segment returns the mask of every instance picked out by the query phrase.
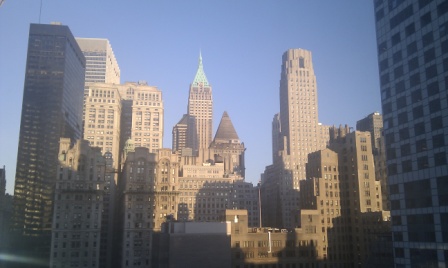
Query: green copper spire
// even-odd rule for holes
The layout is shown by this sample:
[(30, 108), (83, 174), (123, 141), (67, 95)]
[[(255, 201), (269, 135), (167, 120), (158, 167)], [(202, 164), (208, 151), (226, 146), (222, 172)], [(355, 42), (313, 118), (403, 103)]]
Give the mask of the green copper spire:
[(203, 69), (202, 58), (201, 52), (200, 51), (199, 60), (198, 69), (193, 82), (192, 85), (193, 86), (198, 86), (201, 84), (204, 86), (209, 86), (209, 84)]

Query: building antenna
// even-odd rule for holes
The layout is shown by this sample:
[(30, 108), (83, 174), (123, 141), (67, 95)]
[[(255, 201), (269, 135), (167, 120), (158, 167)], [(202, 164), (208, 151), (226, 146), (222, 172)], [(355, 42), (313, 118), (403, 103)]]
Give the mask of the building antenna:
[(43, 0), (41, 0), (40, 3), (39, 19), (39, 25), (41, 23), (41, 19), (42, 5)]

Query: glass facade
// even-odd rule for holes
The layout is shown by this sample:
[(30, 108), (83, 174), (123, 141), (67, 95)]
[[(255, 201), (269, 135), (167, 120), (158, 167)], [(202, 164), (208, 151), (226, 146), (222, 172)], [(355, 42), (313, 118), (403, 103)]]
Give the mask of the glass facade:
[(30, 29), (22, 109), (14, 198), (14, 229), (25, 235), (35, 236), (51, 229), (53, 196), (57, 171), (59, 144), (60, 137), (80, 139), (82, 135), (82, 111), (85, 65), (85, 59), (67, 26), (57, 25), (31, 24)]
[(448, 210), (446, 199), (448, 172), (446, 157), (448, 128), (448, 107), (447, 98), (448, 76), (448, 1), (434, 0), (374, 0), (382, 104), (387, 156), (388, 177), (393, 225), (395, 263), (396, 267), (446, 267), (448, 247), (448, 239), (445, 229)]

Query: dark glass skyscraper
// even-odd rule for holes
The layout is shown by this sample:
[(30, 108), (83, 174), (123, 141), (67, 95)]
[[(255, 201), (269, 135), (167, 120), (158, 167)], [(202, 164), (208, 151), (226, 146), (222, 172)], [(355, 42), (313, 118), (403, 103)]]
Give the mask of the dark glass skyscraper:
[(16, 174), (14, 196), (14, 229), (24, 235), (31, 236), (40, 235), (51, 229), (53, 197), (57, 172), (59, 141), (62, 136), (73, 140), (82, 138), (82, 115), (85, 68), (85, 59), (71, 32), (67, 26), (56, 24), (47, 25), (41, 24), (31, 24), (30, 28), (24, 88)]
[(448, 167), (447, 162), (448, 140), (448, 105), (447, 101), (448, 75), (448, 1), (438, 0), (374, 0), (381, 92), (387, 160), (388, 180), (390, 193), (394, 254), (396, 267), (447, 267), (448, 259)]

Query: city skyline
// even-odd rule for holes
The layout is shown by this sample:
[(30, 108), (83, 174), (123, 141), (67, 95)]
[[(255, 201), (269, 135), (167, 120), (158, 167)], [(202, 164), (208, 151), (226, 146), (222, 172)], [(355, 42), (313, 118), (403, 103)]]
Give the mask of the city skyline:
[[(77, 10), (87, 16), (94, 13), (96, 3), (92, 3), (92, 10), (82, 10), (82, 4), (70, 3), (70, 8), (63, 9), (60, 3), (49, 1), (43, 3), (41, 24), (57, 20), (70, 27), (75, 37), (100, 38), (109, 39), (119, 63), (123, 82), (144, 80), (162, 90), (165, 102), (164, 147), (171, 148), (171, 129), (177, 122), (187, 106), (188, 87), (196, 71), (198, 54), (201, 49), (208, 80), (213, 84), (214, 108), (213, 121), (218, 122), (223, 112), (227, 111), (232, 117), (232, 121), (246, 147), (246, 181), (257, 183), (265, 166), (271, 164), (271, 117), (279, 110), (278, 95), (281, 54), (287, 49), (300, 47), (312, 51), (319, 97), (320, 122), (329, 125), (349, 124), (354, 127), (357, 120), (380, 109), (373, 12), (373, 4), (369, 2), (345, 4), (321, 3), (273, 3), (259, 4), (259, 11), (255, 14), (248, 14), (254, 3), (194, 3), (190, 4), (180, 3), (171, 9), (171, 5), (134, 3), (126, 5), (122, 10), (114, 3), (104, 9), (112, 12), (109, 19), (98, 20), (97, 24), (78, 19)], [(0, 103), (2, 123), (8, 127), (3, 128), (0, 149), (3, 153), (0, 157), (0, 164), (7, 168), (7, 192), (12, 194), (18, 140), (21, 100), (23, 90), (28, 24), (39, 20), (39, 4), (30, 2), (25, 9), (11, 0), (0, 8), (0, 36), (11, 41), (0, 44), (0, 55), (3, 60), (0, 64), (0, 87), (4, 93)], [(116, 23), (123, 25), (112, 24), (120, 12), (132, 11), (131, 16), (140, 21), (133, 25), (120, 18)], [(334, 114), (331, 107), (334, 100), (349, 108)], [(190, 18), (191, 11), (200, 9), (203, 18)], [(363, 95), (372, 102), (364, 104), (353, 103)], [(315, 26), (309, 22), (314, 17), (305, 13), (320, 14)], [(229, 12), (235, 15), (234, 21), (223, 22)], [(332, 34), (333, 22), (338, 21), (340, 30)], [(159, 9), (161, 14), (144, 13), (151, 8)], [(155, 17), (153, 21), (143, 19), (145, 15)], [(13, 17), (19, 9), (22, 15), (18, 18)], [(339, 13), (332, 14), (337, 5)], [(215, 123), (213, 132), (219, 127)], [(261, 20), (265, 15), (269, 20)]]

